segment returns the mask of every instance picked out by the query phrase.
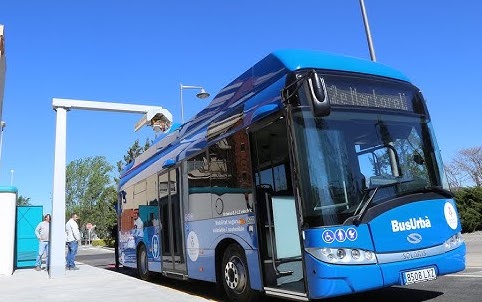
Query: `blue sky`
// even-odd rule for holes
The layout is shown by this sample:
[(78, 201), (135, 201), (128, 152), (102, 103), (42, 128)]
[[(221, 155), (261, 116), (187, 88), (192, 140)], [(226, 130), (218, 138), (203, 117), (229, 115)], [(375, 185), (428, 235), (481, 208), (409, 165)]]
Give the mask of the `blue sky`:
[[(359, 0), (253, 1), (122, 1), (118, 0), (50, 1), (3, 0), (0, 5), (0, 23), (5, 26), (7, 68), (2, 118), (6, 123), (0, 167), (0, 185), (10, 185), (13, 172), (13, 184), (22, 196), (30, 198), (33, 204), (43, 205), (45, 213), (51, 210), (55, 129), (55, 112), (52, 108), (52, 97), (161, 106), (169, 110), (178, 123), (181, 119), (179, 84), (204, 86), (212, 97), (206, 101), (195, 99), (195, 90), (183, 90), (185, 120), (202, 110), (220, 89), (272, 51), (284, 48), (304, 48), (342, 54), (370, 59)], [(444, 162), (449, 163), (458, 150), (482, 145), (482, 0), (459, 1), (413, 0), (397, 1), (365, 0), (377, 61), (401, 70), (421, 89), (427, 101)], [(155, 136), (149, 128), (134, 133), (134, 125), (141, 115), (74, 110), (67, 113), (67, 162), (85, 157), (103, 155), (113, 165), (122, 158), (136, 138), (142, 142)]]

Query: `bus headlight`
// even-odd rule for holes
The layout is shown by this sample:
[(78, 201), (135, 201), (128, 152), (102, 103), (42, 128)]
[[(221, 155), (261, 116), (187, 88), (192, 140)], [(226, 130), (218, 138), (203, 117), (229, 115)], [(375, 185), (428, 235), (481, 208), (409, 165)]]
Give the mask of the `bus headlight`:
[(444, 243), (445, 250), (448, 251), (458, 248), (464, 241), (464, 240), (460, 232), (452, 236), (447, 240)]
[(351, 255), (353, 259), (353, 260), (357, 260), (360, 259), (360, 254), (361, 254), (359, 250), (358, 249), (354, 249), (351, 251)]
[(306, 251), (311, 255), (317, 259), (321, 261), (333, 264), (373, 264), (377, 261), (374, 253), (371, 251), (359, 249), (343, 248), (306, 248)]
[(320, 251), (325, 255), (329, 255), (331, 253), (331, 249), (328, 248), (324, 248)]

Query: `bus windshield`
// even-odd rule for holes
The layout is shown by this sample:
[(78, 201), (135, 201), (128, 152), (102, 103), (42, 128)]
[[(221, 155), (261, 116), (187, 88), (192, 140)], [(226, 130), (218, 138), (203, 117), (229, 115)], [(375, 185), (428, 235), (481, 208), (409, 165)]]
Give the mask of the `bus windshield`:
[(333, 111), (328, 117), (314, 118), (312, 112), (305, 107), (292, 112), (298, 175), (305, 227), (342, 224), (346, 219), (358, 213), (362, 205), (367, 199), (367, 193), (378, 187), (370, 203), (374, 205), (386, 202), (396, 197), (420, 190), (427, 187), (441, 187), (442, 183), (437, 153), (431, 136), (430, 123), (419, 115), (396, 115), (391, 112), (384, 113), (381, 109), (377, 113), (357, 111)]

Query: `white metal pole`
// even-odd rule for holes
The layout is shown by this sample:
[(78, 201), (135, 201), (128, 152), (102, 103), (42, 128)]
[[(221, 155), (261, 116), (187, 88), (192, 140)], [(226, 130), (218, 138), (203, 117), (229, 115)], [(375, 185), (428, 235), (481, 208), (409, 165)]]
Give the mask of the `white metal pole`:
[[(106, 111), (134, 113), (142, 113), (146, 114), (146, 121), (150, 120), (154, 118), (158, 118), (170, 127), (172, 120), (172, 115), (168, 110), (155, 106), (147, 106), (131, 104), (96, 102), (89, 101), (54, 98), (52, 102), (53, 107), (56, 112), (56, 132), (55, 143), (54, 166), (53, 189), (51, 230), (50, 235), (50, 249), (49, 274), (50, 278), (59, 278), (65, 276), (65, 213), (66, 163), (66, 114), (69, 109), (76, 109)], [(13, 184), (13, 169), (11, 181)]]
[(50, 278), (57, 278), (65, 276), (65, 212), (66, 208), (65, 203), (66, 171), (66, 108), (60, 107), (56, 107), (56, 130), (55, 145), (54, 166), (53, 189), (52, 215), (50, 237), (50, 249), (49, 274)]

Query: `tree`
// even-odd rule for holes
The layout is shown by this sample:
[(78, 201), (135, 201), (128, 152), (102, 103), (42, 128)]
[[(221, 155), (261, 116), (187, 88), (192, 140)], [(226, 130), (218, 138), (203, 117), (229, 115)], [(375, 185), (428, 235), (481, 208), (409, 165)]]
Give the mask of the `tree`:
[(444, 166), (445, 173), (450, 189), (453, 191), (463, 188), (465, 182), (462, 175), (461, 171), (452, 163), (451, 164), (445, 165)]
[(482, 187), (474, 187), (470, 188), (462, 188), (454, 191), (456, 201), (460, 216), (462, 225), (462, 230), (465, 232), (471, 232), (479, 230), (482, 230)]
[(117, 167), (119, 174), (121, 174), (124, 167), (133, 161), (137, 157), (145, 151), (151, 146), (152, 142), (152, 141), (147, 138), (146, 137), (146, 141), (143, 147), (141, 147), (138, 139), (136, 139), (132, 146), (129, 149), (124, 157), (124, 161), (118, 161), (117, 163)]
[(469, 180), (478, 187), (482, 187), (482, 146), (477, 146), (479, 147), (468, 148), (458, 151), (452, 162), (449, 166), (449, 170), (452, 169), (452, 171), (459, 171), (453, 176), (457, 176), (457, 181), (465, 183)]
[(17, 206), (28, 206), (32, 205), (30, 203), (30, 198), (28, 197), (24, 197), (21, 195), (20, 194), (17, 198)]
[(116, 220), (114, 205), (117, 199), (116, 189), (113, 184), (110, 174), (114, 167), (106, 161), (105, 157), (98, 156), (96, 157), (90, 157), (70, 162), (67, 166), (66, 175), (66, 210), (69, 215), (74, 212), (78, 214), (80, 218), (79, 225), (81, 229), (85, 229), (85, 223), (91, 223), (96, 225), (96, 230), (97, 235), (103, 238), (110, 236), (110, 230)]
[[(90, 221), (91, 221), (96, 225), (95, 229), (95, 233), (102, 238), (111, 238), (111, 230), (117, 220), (115, 209), (117, 202), (117, 192), (114, 186), (109, 186), (103, 192), (99, 199), (106, 202), (101, 202), (96, 205), (90, 217)], [(98, 223), (104, 221), (109, 223)]]

